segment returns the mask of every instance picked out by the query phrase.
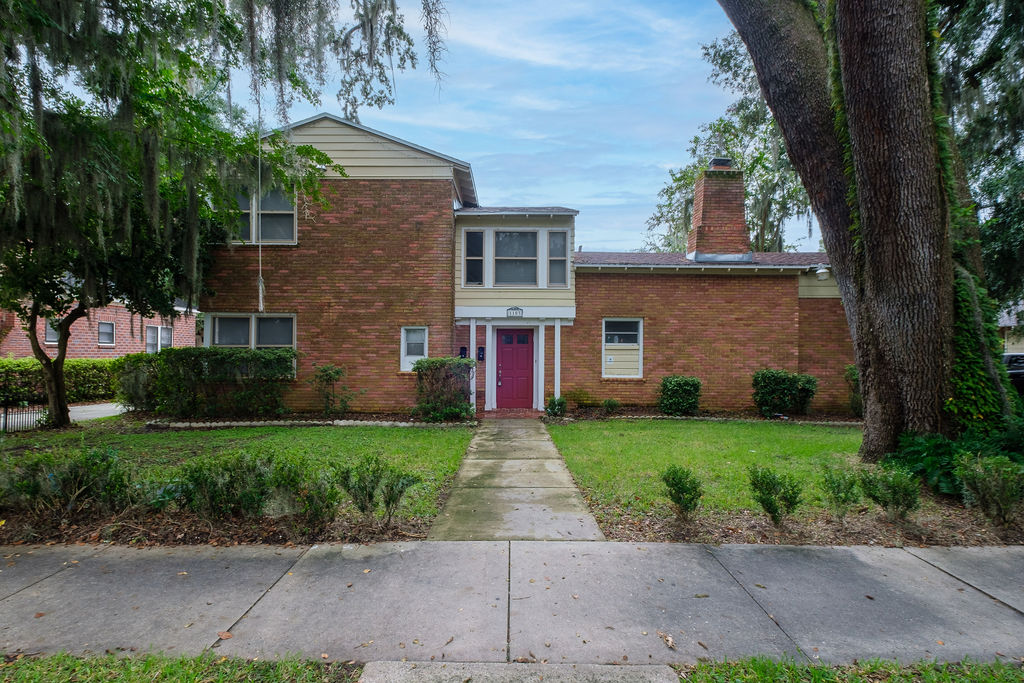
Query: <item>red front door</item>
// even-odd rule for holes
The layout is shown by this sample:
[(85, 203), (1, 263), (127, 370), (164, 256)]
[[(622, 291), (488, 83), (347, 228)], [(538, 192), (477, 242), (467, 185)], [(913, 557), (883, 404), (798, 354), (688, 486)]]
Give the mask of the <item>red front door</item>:
[(496, 401), (497, 408), (533, 408), (533, 370), (534, 362), (533, 339), (533, 330), (525, 329), (497, 329), (497, 354), (496, 377), (497, 384)]

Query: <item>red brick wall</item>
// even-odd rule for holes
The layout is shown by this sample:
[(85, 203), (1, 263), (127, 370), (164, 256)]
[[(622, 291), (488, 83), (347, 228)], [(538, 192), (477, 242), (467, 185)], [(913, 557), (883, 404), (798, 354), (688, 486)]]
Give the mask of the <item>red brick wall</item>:
[[(285, 398), (294, 410), (316, 409), (318, 400), (308, 383), (314, 364), (331, 363), (346, 368), (345, 384), (355, 389), (366, 389), (352, 400), (352, 408), (363, 411), (396, 410), (415, 405), (415, 374), (399, 372), (401, 327), (428, 325), (428, 355), (437, 356), (452, 353), (454, 318), (454, 231), (452, 182), (445, 180), (380, 180), (330, 179), (322, 181), (329, 208), (310, 206), (308, 214), (299, 207), (297, 245), (263, 246), (263, 276), (265, 283), (265, 312), (296, 314), (296, 344), (299, 355), (297, 380)], [(201, 299), (200, 309), (209, 312), (257, 312), (258, 248), (235, 245), (218, 251), (208, 282), (215, 295)]]
[[(615, 398), (626, 404), (655, 404), (661, 378), (670, 374), (692, 375), (702, 379), (701, 408), (706, 409), (752, 409), (752, 372), (765, 367), (810, 371), (819, 378), (822, 395), (812, 406), (817, 410), (838, 408), (842, 368), (852, 357), (838, 300), (798, 299), (798, 283), (796, 275), (775, 276), (614, 274), (577, 271), (577, 317), (573, 326), (562, 330), (562, 392), (581, 388), (597, 400)], [(644, 319), (643, 379), (610, 379), (601, 377), (602, 319), (606, 317), (639, 317)], [(815, 325), (802, 328), (801, 318), (811, 318)]]
[(688, 235), (687, 253), (697, 251), (707, 254), (737, 254), (749, 252), (751, 248), (745, 220), (744, 188), (742, 172), (733, 170), (720, 170), (708, 169), (697, 179), (694, 190), (693, 225)]
[(849, 387), (843, 377), (846, 365), (854, 363), (852, 343), (847, 322), (841, 300), (837, 298), (801, 298), (799, 302), (800, 311), (799, 372), (810, 374), (818, 378), (818, 388), (811, 406), (811, 411), (849, 412)]
[[(145, 327), (149, 325), (172, 326), (173, 346), (196, 346), (195, 315), (183, 315), (176, 318), (145, 318), (129, 313), (123, 306), (113, 305), (104, 308), (92, 310), (89, 317), (80, 319), (72, 324), (67, 354), (67, 358), (115, 358), (131, 353), (145, 352)], [(10, 330), (0, 342), (0, 356), (20, 358), (33, 356), (28, 338), (15, 314), (9, 311), (3, 311), (3, 322), (0, 327), (4, 331)], [(98, 322), (114, 322), (116, 343), (112, 346), (98, 344)], [(45, 338), (45, 321), (39, 320), (37, 326), (38, 339), (42, 342)], [(43, 344), (51, 356), (56, 353), (56, 344)]]

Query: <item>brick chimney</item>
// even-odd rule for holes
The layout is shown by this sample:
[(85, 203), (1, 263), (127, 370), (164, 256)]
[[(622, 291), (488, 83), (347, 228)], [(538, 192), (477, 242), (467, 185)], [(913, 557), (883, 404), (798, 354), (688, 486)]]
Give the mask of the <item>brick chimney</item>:
[(745, 217), (744, 187), (742, 171), (732, 168), (732, 161), (727, 158), (719, 157), (712, 159), (707, 170), (697, 179), (694, 190), (693, 223), (688, 235), (687, 258), (698, 261), (752, 261), (752, 253)]

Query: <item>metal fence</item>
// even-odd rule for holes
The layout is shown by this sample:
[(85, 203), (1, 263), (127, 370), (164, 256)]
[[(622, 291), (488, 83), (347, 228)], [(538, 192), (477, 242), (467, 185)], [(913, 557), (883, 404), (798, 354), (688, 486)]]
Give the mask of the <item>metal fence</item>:
[(4, 405), (0, 414), (0, 433), (29, 430), (37, 427), (46, 414), (46, 406), (8, 406)]

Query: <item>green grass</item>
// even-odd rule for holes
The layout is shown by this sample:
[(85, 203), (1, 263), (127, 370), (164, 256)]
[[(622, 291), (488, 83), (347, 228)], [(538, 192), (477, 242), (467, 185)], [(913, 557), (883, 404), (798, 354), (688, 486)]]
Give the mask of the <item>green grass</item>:
[(946, 664), (923, 662), (903, 666), (889, 661), (874, 661), (862, 662), (855, 666), (834, 667), (773, 661), (765, 658), (754, 658), (732, 663), (704, 663), (680, 669), (680, 680), (690, 683), (730, 683), (771, 681), (775, 683), (805, 682), (826, 683), (878, 683), (882, 681), (893, 683), (951, 683), (965, 681), (984, 683), (1020, 683), (1024, 678), (1020, 664), (999, 662), (985, 663), (969, 662)]
[(859, 429), (770, 422), (652, 421), (609, 420), (548, 426), (550, 433), (576, 480), (596, 503), (616, 506), (633, 513), (669, 509), (660, 475), (672, 464), (688, 467), (703, 481), (705, 491), (702, 505), (706, 508), (728, 511), (759, 509), (749, 491), (747, 469), (752, 464), (769, 465), (809, 481), (804, 498), (813, 506), (820, 502), (817, 486), (823, 464), (853, 466), (862, 436)]
[(472, 434), (471, 429), (458, 427), (395, 428), (391, 427), (262, 427), (126, 433), (116, 421), (55, 432), (39, 431), (11, 435), (0, 441), (0, 461), (32, 450), (94, 448), (114, 448), (121, 458), (135, 466), (141, 475), (150, 469), (163, 469), (175, 466), (194, 456), (232, 451), (299, 454), (314, 462), (352, 465), (365, 454), (380, 453), (395, 465), (420, 477), (423, 482), (409, 491), (399, 513), (400, 517), (432, 516), (438, 513), (437, 499), (444, 482), (456, 473)]
[(223, 683), (238, 682), (271, 682), (317, 683), (327, 681), (334, 683), (353, 683), (358, 680), (360, 669), (351, 665), (332, 663), (310, 662), (294, 659), (275, 661), (255, 661), (206, 655), (199, 657), (169, 657), (161, 655), (121, 658), (113, 656), (97, 657), (77, 657), (63, 653), (43, 658), (24, 658), (5, 664), (0, 663), (0, 682), (75, 681), (82, 683), (105, 683), (113, 680), (184, 682), (206, 681)]

